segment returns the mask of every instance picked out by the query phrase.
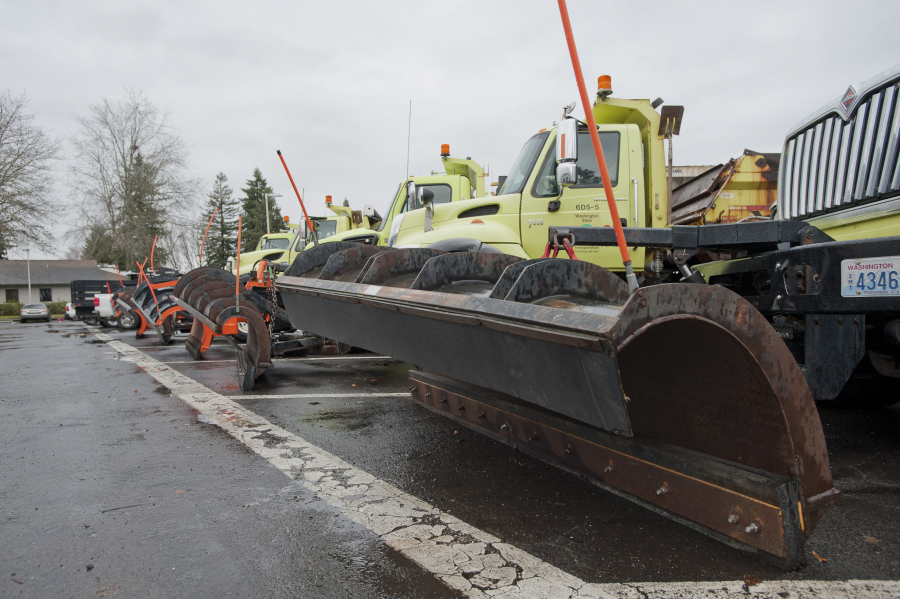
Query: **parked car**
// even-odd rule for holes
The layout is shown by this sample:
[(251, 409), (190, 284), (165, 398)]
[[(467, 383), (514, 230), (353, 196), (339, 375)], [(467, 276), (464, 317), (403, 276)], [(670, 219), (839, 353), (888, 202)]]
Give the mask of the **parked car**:
[(64, 318), (67, 320), (76, 320), (77, 318), (76, 312), (74, 307), (71, 302), (67, 302), (66, 304)]
[(20, 312), (20, 322), (24, 323), (27, 320), (44, 320), (48, 323), (51, 319), (50, 309), (42, 303), (24, 305)]

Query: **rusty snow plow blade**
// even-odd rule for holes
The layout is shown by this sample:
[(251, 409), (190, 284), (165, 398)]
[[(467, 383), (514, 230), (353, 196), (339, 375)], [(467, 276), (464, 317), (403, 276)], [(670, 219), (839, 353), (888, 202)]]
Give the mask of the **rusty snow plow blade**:
[(169, 345), (175, 330), (189, 326), (180, 307), (174, 302), (173, 291), (181, 275), (176, 271), (160, 267), (158, 273), (146, 276), (139, 284), (130, 297), (126, 297), (121, 301), (139, 317), (140, 325), (134, 337), (141, 338), (146, 331), (151, 329), (157, 334), (160, 344)]
[(298, 259), (277, 283), (293, 326), (419, 365), (409, 376), (414, 400), (460, 423), (587, 478), (603, 488), (739, 548), (791, 569), (803, 562), (803, 545), (828, 505), (840, 495), (833, 487), (821, 424), (804, 377), (786, 347), (762, 315), (739, 296), (721, 287), (685, 284), (660, 285), (636, 290), (633, 294), (616, 274), (586, 262), (551, 259), (524, 260), (503, 254), (469, 253), (446, 254), (432, 249), (395, 249), (371, 254), (353, 282), (322, 277), (331, 264), (346, 261), (344, 252), (334, 253), (323, 267), (305, 270)]
[[(252, 390), (255, 380), (268, 369), (273, 367), (271, 360), (272, 343), (268, 325), (266, 300), (238, 285), (234, 275), (221, 269), (202, 267), (193, 270), (182, 277), (173, 293), (175, 303), (194, 317), (190, 334), (185, 341), (185, 347), (196, 360), (208, 349), (214, 337), (223, 337), (236, 351), (239, 383), (242, 390), (247, 391)], [(246, 333), (242, 334), (240, 323), (246, 324)], [(245, 343), (239, 343), (240, 338), (246, 336)], [(236, 295), (236, 289), (242, 290)]]

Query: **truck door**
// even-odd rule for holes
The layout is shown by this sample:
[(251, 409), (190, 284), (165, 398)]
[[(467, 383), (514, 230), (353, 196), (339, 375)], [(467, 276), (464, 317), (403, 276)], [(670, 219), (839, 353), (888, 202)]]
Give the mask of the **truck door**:
[[(412, 207), (407, 200), (406, 186), (402, 185), (396, 201), (392, 208), (393, 218), (387, 245), (392, 246), (402, 246), (402, 236), (410, 230), (417, 234), (422, 231), (424, 226), (424, 207), (415, 199)], [(452, 201), (454, 193), (451, 185), (447, 183), (433, 183), (425, 181), (420, 181), (423, 177), (414, 179), (417, 187), (431, 190), (435, 207)]]
[[(523, 247), (528, 254), (536, 257), (542, 255), (547, 242), (548, 228), (552, 226), (613, 226), (589, 133), (586, 128), (579, 128), (578, 141), (577, 184), (561, 190), (556, 181), (556, 133), (535, 165), (535, 169), (524, 190), (522, 198), (521, 225)], [(640, 202), (635, 200), (643, 197), (643, 176), (640, 167), (640, 148), (630, 148), (627, 125), (603, 125), (599, 133), (618, 211), (626, 226), (642, 226), (643, 216), (640, 212)], [(615, 270), (623, 269), (618, 248), (580, 247), (575, 251), (578, 258)], [(643, 250), (632, 251), (632, 260), (638, 272), (643, 266)], [(559, 208), (552, 212), (554, 200), (559, 202)], [(631, 156), (634, 149), (637, 156)]]

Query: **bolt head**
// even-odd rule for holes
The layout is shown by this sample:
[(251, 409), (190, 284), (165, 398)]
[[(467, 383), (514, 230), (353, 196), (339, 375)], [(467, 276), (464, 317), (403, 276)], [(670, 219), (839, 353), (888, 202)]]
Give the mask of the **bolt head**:
[(731, 514), (730, 516), (729, 514), (727, 521), (732, 524), (737, 524), (740, 520), (739, 516), (735, 514)]
[(663, 495), (667, 493), (668, 492), (668, 488), (665, 486), (663, 486), (658, 489), (657, 488), (656, 494), (659, 495)]

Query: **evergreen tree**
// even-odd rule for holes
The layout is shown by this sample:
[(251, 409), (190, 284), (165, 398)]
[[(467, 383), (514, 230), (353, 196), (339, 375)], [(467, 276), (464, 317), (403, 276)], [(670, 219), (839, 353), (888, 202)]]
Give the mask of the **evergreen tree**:
[[(159, 181), (160, 173), (154, 166), (144, 161), (141, 153), (137, 151), (131, 164), (124, 166), (120, 182), (121, 207), (115, 219), (115, 230), (101, 222), (96, 222), (89, 228), (85, 243), (85, 251), (92, 258), (102, 263), (116, 262), (124, 269), (133, 267), (136, 261), (141, 262), (153, 252), (154, 265), (165, 265), (170, 257), (168, 249), (164, 247), (166, 198)], [(154, 252), (153, 247), (154, 238), (159, 238)]]
[[(262, 175), (260, 170), (256, 168), (253, 173), (253, 178), (247, 181), (247, 188), (241, 188), (245, 195), (242, 199), (242, 217), (241, 252), (253, 251), (262, 235), (266, 233), (266, 212), (265, 195), (274, 193)], [(270, 231), (274, 233), (286, 230), (280, 211), (274, 198), (269, 198), (269, 207)]]
[(232, 197), (233, 190), (227, 185), (228, 180), (226, 175), (221, 172), (216, 177), (213, 188), (209, 194), (202, 221), (208, 224), (215, 211), (215, 218), (210, 226), (203, 249), (204, 264), (214, 266), (221, 266), (225, 264), (228, 258), (236, 254), (238, 219), (240, 208), (238, 200)]

